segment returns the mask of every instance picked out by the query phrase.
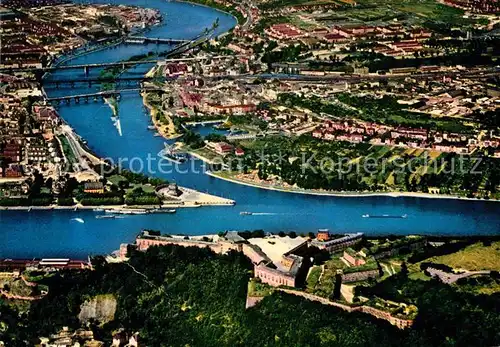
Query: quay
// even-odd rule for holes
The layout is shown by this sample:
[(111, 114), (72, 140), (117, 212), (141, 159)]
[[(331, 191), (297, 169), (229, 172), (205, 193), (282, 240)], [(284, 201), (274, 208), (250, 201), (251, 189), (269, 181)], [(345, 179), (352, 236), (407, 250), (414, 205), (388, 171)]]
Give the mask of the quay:
[(215, 120), (197, 121), (190, 122), (186, 122), (185, 125), (188, 126), (195, 126), (199, 125), (203, 126), (213, 124), (218, 124), (223, 123), (227, 120), (225, 119), (219, 119)]

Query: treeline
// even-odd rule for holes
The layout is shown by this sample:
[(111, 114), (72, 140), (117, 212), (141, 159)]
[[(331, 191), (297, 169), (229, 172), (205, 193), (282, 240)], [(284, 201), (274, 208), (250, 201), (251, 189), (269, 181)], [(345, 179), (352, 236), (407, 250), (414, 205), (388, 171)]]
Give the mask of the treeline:
[(197, 149), (201, 148), (205, 146), (202, 136), (190, 130), (187, 130), (184, 134), (182, 138), (183, 142), (192, 149)]
[(46, 194), (34, 196), (19, 198), (14, 198), (6, 197), (0, 198), (0, 206), (10, 207), (17, 206), (48, 206), (54, 203), (54, 199), (52, 195)]
[(137, 187), (130, 192), (126, 194), (125, 199), (125, 203), (128, 205), (160, 205), (161, 201), (159, 197), (153, 192), (145, 192), (141, 187)]
[(90, 206), (111, 205), (123, 205), (124, 203), (124, 198), (121, 196), (110, 195), (108, 196), (86, 196), (80, 199), (80, 203), (85, 206)]

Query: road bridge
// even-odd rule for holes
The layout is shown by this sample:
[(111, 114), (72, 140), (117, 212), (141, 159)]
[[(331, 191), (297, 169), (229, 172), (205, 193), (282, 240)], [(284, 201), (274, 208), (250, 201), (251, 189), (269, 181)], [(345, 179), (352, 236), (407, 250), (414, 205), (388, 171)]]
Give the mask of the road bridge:
[(101, 92), (82, 94), (70, 95), (55, 97), (47, 98), (47, 101), (52, 102), (59, 103), (63, 101), (69, 104), (73, 99), (77, 104), (82, 100), (85, 102), (102, 100), (109, 97), (115, 97), (119, 98), (121, 94), (128, 92), (156, 91), (163, 91), (163, 89), (158, 87), (149, 86), (145, 87), (141, 86), (140, 88), (131, 88), (115, 90), (99, 91)]
[(134, 43), (145, 44), (149, 43), (164, 44), (181, 44), (186, 43), (192, 41), (190, 40), (183, 39), (161, 38), (157, 37), (157, 38), (146, 37), (136, 36), (129, 36), (123, 41), (126, 43)]
[(74, 88), (78, 84), (86, 84), (89, 88), (93, 85), (109, 83), (120, 85), (128, 85), (146, 82), (165, 82), (174, 80), (178, 77), (148, 77), (141, 75), (137, 76), (128, 76), (106, 77), (78, 78), (58, 79), (50, 80), (52, 79), (43, 80), (43, 85), (54, 85), (58, 88), (63, 85), (67, 86), (68, 85)]
[(116, 97), (120, 95), (120, 90), (110, 90), (108, 91), (104, 91), (93, 93), (81, 94), (75, 95), (71, 95), (55, 97), (47, 98), (47, 101), (52, 102), (58, 103), (64, 101), (69, 104), (73, 99), (77, 103), (79, 103), (81, 99), (87, 102), (90, 100), (98, 101), (99, 99), (103, 100), (105, 98), (112, 97)]
[(58, 65), (38, 68), (34, 67), (19, 68), (7, 67), (0, 68), (0, 72), (6, 72), (10, 73), (17, 72), (52, 72), (58, 70), (65, 70), (80, 69), (86, 71), (90, 71), (91, 68), (98, 68), (119, 67), (123, 69), (136, 65), (155, 64), (159, 63), (160, 64), (179, 62), (204, 61), (210, 59), (218, 59), (224, 56), (217, 56), (215, 57), (203, 57), (181, 58), (159, 59), (155, 59), (139, 60), (118, 62), (104, 63), (81, 64), (69, 65)]

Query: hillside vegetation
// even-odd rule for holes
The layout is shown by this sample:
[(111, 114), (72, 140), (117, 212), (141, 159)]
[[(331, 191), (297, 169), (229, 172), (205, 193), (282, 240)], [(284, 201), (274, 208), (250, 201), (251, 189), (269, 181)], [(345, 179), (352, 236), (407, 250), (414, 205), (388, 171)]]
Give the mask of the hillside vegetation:
[(43, 280), (51, 289), (44, 299), (33, 303), (28, 313), (20, 316), (4, 303), (0, 308), (0, 338), (9, 346), (31, 346), (39, 342), (38, 337), (47, 336), (65, 326), (76, 328), (82, 326), (78, 318), (83, 304), (94, 298), (116, 298), (116, 310), (113, 321), (98, 321), (102, 315), (89, 314), (89, 326), (94, 332), (95, 338), (110, 345), (112, 333), (122, 328), (129, 332), (138, 332), (145, 346), (385, 346), (494, 345), (500, 343), (498, 330), (500, 299), (496, 296), (485, 297), (459, 293), (441, 283), (392, 279), (371, 290), (389, 298), (416, 303), (420, 313), (414, 328), (402, 331), (386, 322), (361, 313), (351, 313), (276, 291), (251, 309), (245, 310), (246, 295), (252, 267), (247, 258), (240, 254), (217, 255), (207, 249), (164, 246), (151, 248), (146, 252), (133, 252), (128, 263), (108, 264), (100, 257), (94, 259), (94, 271), (69, 272), (65, 271)]

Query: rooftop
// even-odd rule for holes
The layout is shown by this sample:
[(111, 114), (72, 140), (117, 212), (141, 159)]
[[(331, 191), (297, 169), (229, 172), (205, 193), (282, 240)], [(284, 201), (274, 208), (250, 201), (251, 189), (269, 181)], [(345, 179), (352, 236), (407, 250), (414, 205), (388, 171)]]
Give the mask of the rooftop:
[(289, 236), (281, 237), (275, 235), (263, 238), (252, 238), (247, 241), (251, 244), (258, 246), (272, 261), (278, 268), (280, 267), (282, 256), (287, 253), (293, 250), (306, 242), (306, 239), (301, 237), (291, 238)]

